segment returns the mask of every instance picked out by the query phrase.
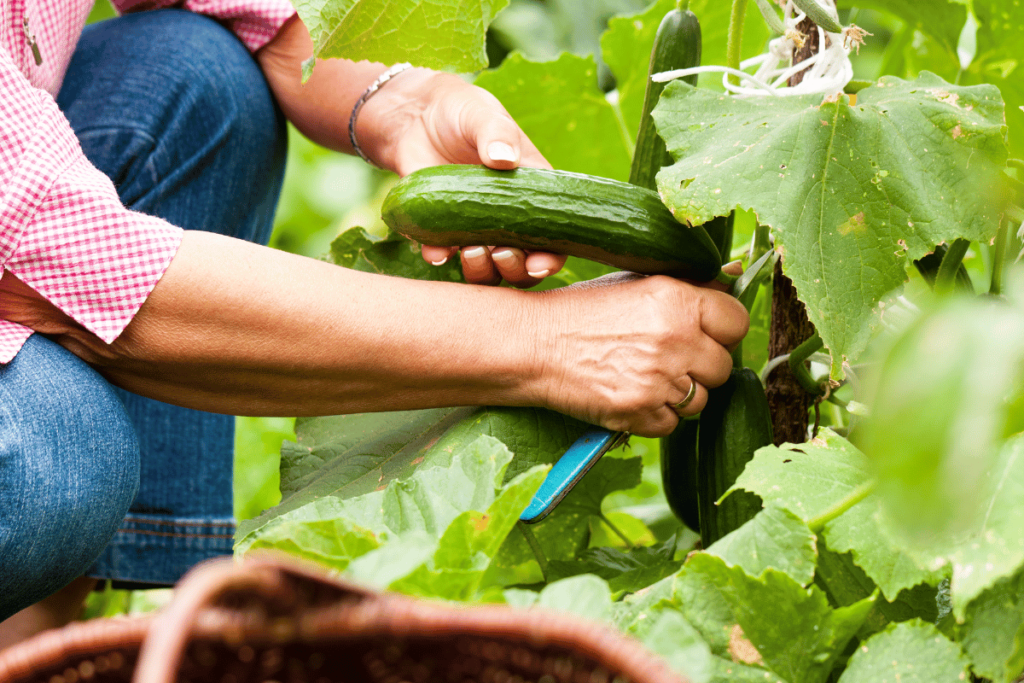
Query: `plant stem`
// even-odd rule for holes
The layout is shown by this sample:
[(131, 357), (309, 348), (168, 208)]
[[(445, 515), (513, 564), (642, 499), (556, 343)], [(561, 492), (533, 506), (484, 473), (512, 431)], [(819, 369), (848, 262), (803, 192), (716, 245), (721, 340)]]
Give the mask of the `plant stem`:
[[(742, 49), (742, 40), (745, 16), (749, 0), (733, 0), (727, 44), (727, 66), (736, 69), (740, 68)], [(738, 82), (735, 76), (730, 76), (730, 82)]]
[(599, 516), (599, 517), (626, 545), (630, 549), (634, 549), (635, 545), (630, 540), (602, 511)]
[(519, 521), (517, 526), (525, 539), (539, 565), (543, 580), (546, 584), (548, 572), (548, 561), (536, 538), (526, 523)]
[(740, 369), (744, 367), (743, 358), (743, 345), (741, 340), (731, 353), (732, 360), (734, 369)]
[(940, 295), (947, 295), (953, 291), (957, 273), (970, 244), (969, 240), (958, 238), (951, 243), (939, 267), (934, 285), (934, 291)]
[(1007, 240), (1009, 229), (1009, 221), (1003, 219), (997, 232), (994, 245), (991, 283), (989, 293), (992, 295), (997, 296), (1001, 294), (1003, 281), (1003, 273), (1006, 257)]
[(844, 498), (831, 507), (812, 519), (806, 522), (811, 531), (817, 533), (829, 522), (837, 518), (846, 512), (873, 492), (876, 485), (876, 481), (872, 480), (860, 485), (852, 491)]
[(803, 342), (790, 353), (788, 363), (791, 371), (804, 390), (815, 396), (823, 394), (821, 388), (814, 381), (804, 363), (814, 353), (820, 350), (823, 346), (823, 341), (816, 331), (812, 336)]
[(750, 264), (754, 263), (762, 257), (767, 251), (771, 249), (770, 234), (769, 228), (765, 225), (757, 224), (754, 235), (750, 257)]
[(1012, 204), (1007, 207), (1006, 212), (1010, 219), (1018, 223), (1024, 223), (1024, 208)]
[(1007, 160), (1007, 166), (1013, 168), (1019, 169), (1020, 170), (1024, 170), (1024, 160), (1011, 158)]

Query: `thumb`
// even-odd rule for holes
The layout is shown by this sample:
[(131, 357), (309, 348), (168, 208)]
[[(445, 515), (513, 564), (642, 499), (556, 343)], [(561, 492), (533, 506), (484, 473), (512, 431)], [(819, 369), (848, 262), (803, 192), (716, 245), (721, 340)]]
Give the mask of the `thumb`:
[(521, 132), (518, 126), (493, 95), (478, 88), (472, 102), (468, 104), (464, 120), (465, 129), (475, 146), (481, 162), (491, 168), (506, 170), (518, 167), (521, 159)]

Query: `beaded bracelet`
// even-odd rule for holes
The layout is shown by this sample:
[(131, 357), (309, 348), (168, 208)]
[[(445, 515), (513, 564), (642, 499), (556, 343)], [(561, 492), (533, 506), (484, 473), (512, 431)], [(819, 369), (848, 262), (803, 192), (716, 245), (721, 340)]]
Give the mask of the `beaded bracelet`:
[(349, 123), (349, 133), (350, 141), (354, 151), (365, 161), (375, 167), (379, 167), (365, 155), (358, 143), (356, 137), (356, 122), (358, 114), (363, 106), (381, 87), (398, 74), (412, 67), (411, 63), (401, 63), (391, 67), (384, 72), (367, 88), (356, 102), (352, 110)]

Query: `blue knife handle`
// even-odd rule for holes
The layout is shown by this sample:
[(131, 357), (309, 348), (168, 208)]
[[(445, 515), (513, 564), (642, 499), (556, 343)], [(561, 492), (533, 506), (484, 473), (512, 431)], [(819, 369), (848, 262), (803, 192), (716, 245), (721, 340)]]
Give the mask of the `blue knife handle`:
[(594, 428), (585, 433), (574, 442), (554, 465), (519, 520), (527, 523), (539, 522), (547, 516), (600, 458), (608, 451), (620, 445), (628, 435), (623, 432), (612, 432), (606, 429)]

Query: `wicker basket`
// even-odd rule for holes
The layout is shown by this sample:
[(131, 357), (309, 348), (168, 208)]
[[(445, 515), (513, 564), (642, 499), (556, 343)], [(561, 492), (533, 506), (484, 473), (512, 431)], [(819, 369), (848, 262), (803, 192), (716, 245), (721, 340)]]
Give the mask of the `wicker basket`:
[(238, 564), (228, 558), (204, 563), (183, 579), (170, 606), (156, 616), (94, 620), (45, 633), (0, 653), (0, 683), (297, 683), (688, 683), (634, 640), (598, 624), (540, 610), (518, 610), (499, 606), (459, 607), (366, 590), (334, 579), (316, 567), (287, 558), (266, 555)]

